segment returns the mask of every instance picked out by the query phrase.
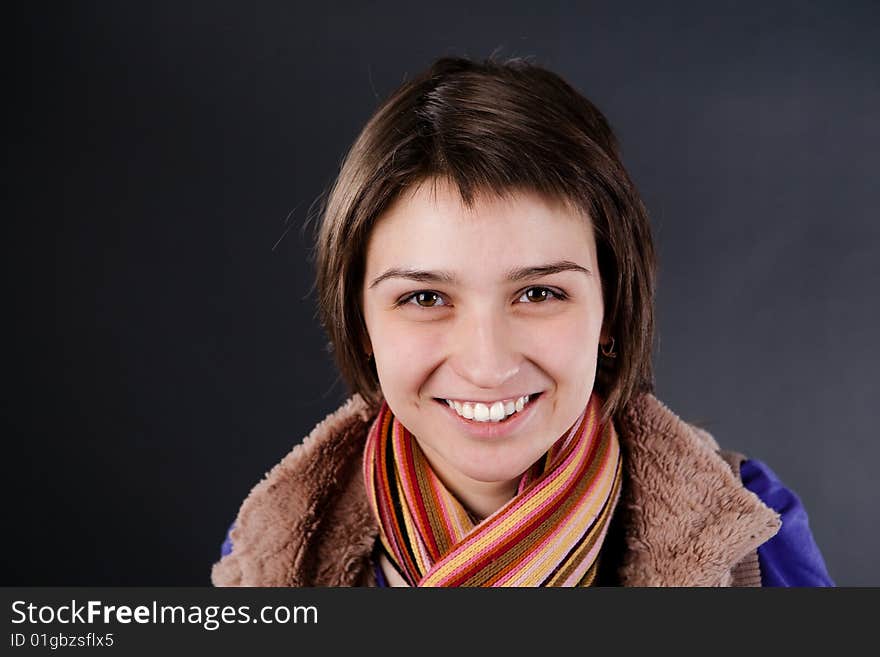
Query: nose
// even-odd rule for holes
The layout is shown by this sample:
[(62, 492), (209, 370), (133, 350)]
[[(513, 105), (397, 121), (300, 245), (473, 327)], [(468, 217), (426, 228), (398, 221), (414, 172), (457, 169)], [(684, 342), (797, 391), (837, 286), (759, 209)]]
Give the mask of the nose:
[(514, 347), (514, 332), (509, 320), (496, 310), (487, 308), (474, 311), (465, 316), (460, 316), (449, 336), (450, 342), (451, 363), (454, 371), (467, 382), (476, 387), (483, 389), (499, 389), (518, 374), (522, 357)]

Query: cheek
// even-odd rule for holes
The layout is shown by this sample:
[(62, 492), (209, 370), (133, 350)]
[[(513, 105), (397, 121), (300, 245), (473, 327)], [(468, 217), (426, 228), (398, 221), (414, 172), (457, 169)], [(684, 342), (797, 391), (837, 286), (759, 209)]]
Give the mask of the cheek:
[(531, 331), (529, 352), (535, 355), (535, 360), (560, 384), (573, 385), (576, 389), (588, 385), (590, 390), (596, 373), (598, 344), (601, 328), (601, 317), (593, 313), (582, 313), (562, 315), (542, 325), (539, 331)]
[(581, 310), (577, 310), (569, 313), (562, 313), (557, 316), (535, 324), (526, 326), (526, 336), (531, 346), (542, 348), (552, 355), (564, 360), (574, 358), (579, 359), (588, 351), (597, 349), (601, 330), (602, 316)]
[(425, 377), (435, 366), (440, 355), (436, 346), (440, 343), (441, 335), (437, 328), (427, 325), (414, 326), (406, 323), (390, 321), (375, 327), (377, 339), (372, 336), (380, 382), (384, 389), (387, 385), (397, 387), (407, 387), (424, 381)]

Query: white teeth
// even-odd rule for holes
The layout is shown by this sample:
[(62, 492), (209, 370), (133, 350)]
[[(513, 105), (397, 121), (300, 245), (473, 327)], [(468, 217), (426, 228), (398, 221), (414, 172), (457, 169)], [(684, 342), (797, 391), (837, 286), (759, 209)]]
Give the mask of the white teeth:
[(516, 412), (521, 412), (529, 401), (529, 394), (513, 400), (496, 401), (490, 404), (479, 402), (463, 402), (452, 400), (445, 400), (448, 405), (464, 418), (480, 422), (499, 422)]

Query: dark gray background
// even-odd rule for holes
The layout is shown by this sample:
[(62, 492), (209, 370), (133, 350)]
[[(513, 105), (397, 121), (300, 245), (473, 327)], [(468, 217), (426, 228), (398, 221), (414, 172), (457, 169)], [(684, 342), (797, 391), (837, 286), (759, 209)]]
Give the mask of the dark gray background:
[(439, 3), (324, 3), (310, 10), (287, 3), (71, 3), (54, 7), (20, 5), (5, 16), (6, 190), (2, 226), (8, 310), (4, 324), (4, 478), (3, 585), (205, 585), (227, 526), (252, 485), (344, 397), (315, 319), (306, 217), (315, 199), (331, 184), (344, 153), (381, 98), (442, 54), (524, 56), (561, 74), (605, 112), (621, 139), (624, 157), (652, 215), (660, 258), (656, 392), (678, 415), (705, 425), (722, 444), (766, 461), (804, 501), (833, 578), (841, 585), (880, 585), (876, 468), (879, 454), (875, 417), (880, 238), (878, 224), (880, 10), (877, 3), (752, 3)]

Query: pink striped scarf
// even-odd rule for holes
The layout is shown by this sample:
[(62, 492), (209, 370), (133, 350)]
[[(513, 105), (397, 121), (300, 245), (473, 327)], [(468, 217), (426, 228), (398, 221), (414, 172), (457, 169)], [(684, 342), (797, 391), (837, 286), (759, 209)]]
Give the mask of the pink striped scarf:
[(468, 512), (437, 477), (413, 436), (395, 417), (384, 401), (370, 430), (365, 447), (364, 472), (368, 499), (380, 524), (380, 539), (387, 555), (411, 586), (589, 586), (595, 579), (599, 552), (620, 493), (622, 464), (618, 439), (612, 422), (600, 425), (601, 401), (594, 393), (576, 423), (521, 477), (515, 497), (486, 519), (476, 524)]

